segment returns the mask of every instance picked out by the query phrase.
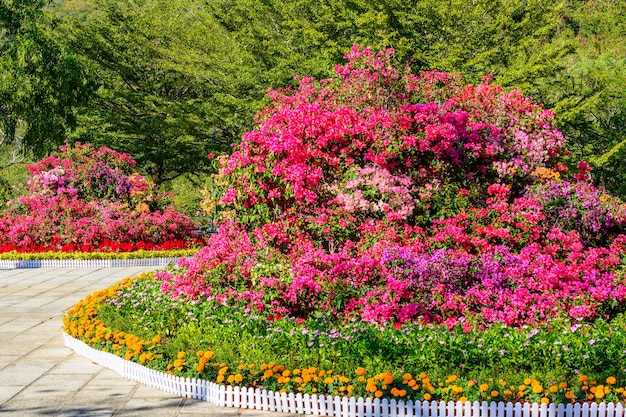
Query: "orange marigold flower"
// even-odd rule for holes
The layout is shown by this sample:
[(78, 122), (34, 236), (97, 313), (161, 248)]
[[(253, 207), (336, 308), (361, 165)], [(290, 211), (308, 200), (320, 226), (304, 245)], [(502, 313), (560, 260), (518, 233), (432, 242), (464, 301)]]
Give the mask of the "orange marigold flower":
[(356, 370), (356, 374), (359, 375), (364, 375), (366, 373), (366, 369), (362, 367), (358, 367)]
[(425, 393), (424, 396), (424, 400), (428, 401), (432, 399), (432, 397), (429, 393)]
[(500, 393), (496, 390), (492, 390), (494, 391), (490, 391), (492, 392), (490, 393), (492, 397), (497, 397), (499, 394)]
[(559, 388), (557, 386), (553, 385), (549, 387), (549, 391), (552, 393), (557, 393)]
[(484, 391), (483, 392), (488, 390), (489, 386), (488, 384), (484, 383), (482, 384), (480, 384), (479, 389), (480, 391)]
[(382, 391), (378, 390), (374, 393), (374, 395), (377, 399), (378, 398), (382, 397), (383, 395)]
[(616, 382), (616, 378), (612, 376), (610, 376), (606, 379), (606, 383), (610, 385), (614, 385)]

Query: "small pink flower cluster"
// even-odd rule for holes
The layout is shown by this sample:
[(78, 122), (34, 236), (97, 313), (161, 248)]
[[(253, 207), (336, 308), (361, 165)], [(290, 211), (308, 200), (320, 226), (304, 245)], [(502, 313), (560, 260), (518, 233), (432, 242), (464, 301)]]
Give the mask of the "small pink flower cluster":
[[(163, 291), (177, 297), (206, 298), (222, 303), (243, 303), (250, 309), (302, 318), (321, 310), (343, 317), (381, 323), (424, 322), (502, 322), (512, 325), (542, 322), (558, 317), (590, 318), (609, 313), (626, 298), (625, 268), (626, 238), (620, 231), (625, 224), (624, 205), (600, 192), (588, 182), (588, 165), (580, 165), (574, 183), (559, 178), (564, 167), (557, 162), (564, 140), (552, 123), (553, 115), (516, 91), (507, 92), (485, 80), (477, 86), (466, 85), (461, 77), (437, 72), (403, 73), (393, 67), (393, 51), (374, 52), (355, 47), (332, 79), (319, 82), (303, 77), (297, 90), (270, 91), (271, 104), (257, 116), (257, 127), (244, 135), (223, 172), (231, 182), (221, 202), (225, 210), (236, 210), (236, 219), (223, 224), (218, 235), (195, 258), (159, 275)], [(540, 181), (534, 172), (554, 179), (554, 184)], [(572, 221), (556, 221), (567, 214)]]

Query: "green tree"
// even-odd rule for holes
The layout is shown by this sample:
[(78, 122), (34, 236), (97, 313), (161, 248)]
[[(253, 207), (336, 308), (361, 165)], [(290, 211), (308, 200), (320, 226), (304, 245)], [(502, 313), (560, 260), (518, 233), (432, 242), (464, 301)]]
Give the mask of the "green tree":
[(70, 31), (72, 44), (97, 75), (102, 84), (93, 99), (81, 114), (80, 127), (73, 139), (106, 145), (132, 155), (137, 161), (140, 169), (158, 185), (187, 173), (200, 173), (210, 171), (211, 166), (206, 154), (225, 152), (239, 137), (243, 123), (250, 123), (253, 112), (249, 90), (260, 96), (257, 89), (248, 85), (238, 45), (202, 14), (202, 8), (197, 7), (197, 2), (148, 0), (138, 1), (101, 0), (96, 2), (97, 10), (84, 21), (74, 21)]
[(85, 101), (92, 88), (84, 69), (71, 51), (61, 43), (54, 33), (54, 21), (50, 20), (43, 11), (46, 1), (42, 0), (16, 0), (0, 2), (0, 151), (6, 157), (3, 163), (8, 164), (18, 161), (27, 153), (32, 153), (36, 156), (42, 156), (62, 143), (68, 131), (76, 124), (74, 109)]

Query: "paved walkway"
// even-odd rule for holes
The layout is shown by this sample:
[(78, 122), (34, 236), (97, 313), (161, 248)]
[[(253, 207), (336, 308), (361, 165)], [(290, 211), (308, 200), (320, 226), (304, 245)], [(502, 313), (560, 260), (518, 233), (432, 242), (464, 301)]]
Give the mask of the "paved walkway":
[(28, 417), (33, 416), (103, 416), (143, 416), (147, 417), (176, 416), (231, 416), (254, 417), (288, 417), (290, 414), (218, 407), (204, 401), (185, 399), (125, 379), (114, 372), (103, 368), (75, 354), (64, 346), (61, 329), (63, 314), (80, 299), (96, 290), (108, 287), (118, 280), (152, 268), (129, 268), (79, 269), (64, 268), (0, 270), (0, 416)]

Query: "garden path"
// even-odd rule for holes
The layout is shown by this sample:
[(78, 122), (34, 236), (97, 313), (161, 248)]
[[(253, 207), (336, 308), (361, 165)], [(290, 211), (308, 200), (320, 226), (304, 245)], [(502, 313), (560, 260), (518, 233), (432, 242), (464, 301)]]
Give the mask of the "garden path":
[(106, 288), (121, 279), (154, 268), (150, 267), (88, 269), (78, 268), (0, 269), (0, 416), (68, 416), (148, 416), (152, 417), (171, 416), (179, 417), (190, 416), (288, 417), (289, 414), (219, 407), (204, 401), (180, 398), (156, 389), (128, 380), (77, 355), (64, 345), (61, 329), (63, 313), (83, 297), (99, 289)]

